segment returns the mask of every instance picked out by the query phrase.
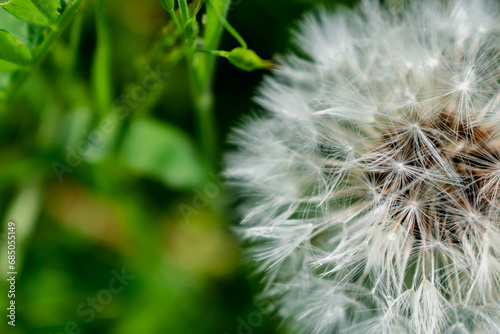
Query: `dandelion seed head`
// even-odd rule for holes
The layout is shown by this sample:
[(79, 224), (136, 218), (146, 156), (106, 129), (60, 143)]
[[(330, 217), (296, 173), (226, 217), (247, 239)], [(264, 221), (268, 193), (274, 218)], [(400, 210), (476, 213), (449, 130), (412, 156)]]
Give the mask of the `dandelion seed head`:
[(241, 210), (243, 217), (239, 230), (265, 279), (264, 296), (276, 302), (278, 314), (298, 333), (500, 333), (500, 23), (498, 2), (491, 0), (410, 1), (403, 4), (403, 11), (389, 11), (376, 1), (366, 0), (356, 9), (319, 10), (305, 17), (293, 39), (303, 55), (280, 56), (278, 69), (262, 83), (257, 100), (267, 115), (250, 119), (231, 136), (239, 150), (228, 155), (226, 177), (247, 199)]

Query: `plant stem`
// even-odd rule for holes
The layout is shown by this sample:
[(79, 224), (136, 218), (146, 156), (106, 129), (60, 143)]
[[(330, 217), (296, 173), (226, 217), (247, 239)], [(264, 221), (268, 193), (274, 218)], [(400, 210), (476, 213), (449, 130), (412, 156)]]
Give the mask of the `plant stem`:
[(197, 49), (196, 49), (193, 51), (203, 53), (207, 53), (216, 56), (223, 57), (227, 58), (229, 53), (228, 51), (216, 50)]
[(225, 28), (240, 44), (244, 49), (247, 49), (248, 47), (247, 43), (245, 41), (242, 36), (238, 33), (226, 19), (225, 17), (221, 15), (213, 5), (211, 1), (207, 1), (208, 4), (213, 8), (215, 13), (218, 15), (221, 22)]
[(68, 61), (66, 67), (68, 79), (75, 69), (76, 64), (79, 56), (81, 37), (82, 37), (83, 17), (81, 13), (76, 15), (74, 19), (72, 24), (69, 42), (69, 54)]
[[(217, 124), (214, 115), (214, 106), (213, 83), (216, 61), (218, 59), (209, 53), (198, 54), (196, 66), (191, 63), (188, 64), (193, 68), (190, 72), (192, 84), (192, 93), (196, 113), (200, 144), (209, 164), (208, 167), (213, 172), (217, 167), (218, 154), (217, 151), (218, 137)], [(207, 9), (207, 17), (212, 18), (211, 22), (207, 22), (205, 29), (204, 44), (204, 49), (213, 50), (217, 49), (223, 31), (222, 27), (230, 0), (220, 0), (219, 3), (222, 14), (212, 3)], [(212, 20), (215, 15), (219, 20)]]
[(174, 10), (170, 10), (172, 11), (168, 11), (174, 21), (177, 28), (180, 34), (183, 35), (183, 27), (176, 14)]
[(105, 6), (106, 4), (106, 0), (98, 0), (96, 7), (96, 23), (97, 43), (92, 66), (92, 81), (93, 97), (97, 114), (103, 116), (110, 107), (111, 106), (112, 96), (111, 61), (111, 39)]
[(182, 18), (184, 26), (185, 26), (189, 19), (189, 12), (187, 2), (187, 0), (178, 0), (179, 5)]
[(57, 27), (50, 32), (43, 43), (37, 48), (34, 56), (32, 62), (23, 69), (14, 79), (6, 91), (6, 97), (3, 108), (0, 111), (6, 110), (14, 98), (16, 93), (18, 93), (20, 89), (35, 68), (37, 68), (48, 53), (53, 43), (58, 39), (73, 17), (83, 0), (75, 0), (66, 10), (58, 22)]

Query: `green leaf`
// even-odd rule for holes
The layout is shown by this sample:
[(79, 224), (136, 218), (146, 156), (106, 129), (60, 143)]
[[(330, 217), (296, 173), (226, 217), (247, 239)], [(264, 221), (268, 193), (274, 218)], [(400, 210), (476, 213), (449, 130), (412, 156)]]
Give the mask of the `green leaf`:
[(11, 80), (12, 74), (14, 72), (0, 72), (0, 92), (3, 93), (3, 100), (6, 96), (5, 91), (5, 89), (9, 84)]
[(11, 0), (0, 5), (8, 12), (14, 16), (31, 23), (44, 26), (49, 26), (55, 23), (58, 19), (60, 15), (58, 11), (60, 7), (60, 0)]
[(0, 8), (0, 29), (5, 30), (17, 36), (19, 40), (29, 46), (29, 38), (28, 38), (30, 26), (34, 26), (33, 25), (12, 15), (6, 11)]
[[(52, 26), (50, 32), (46, 33), (45, 37), (40, 45), (37, 46), (36, 51), (31, 62), (30, 66), (26, 66), (14, 76), (12, 76), (12, 81), (6, 89), (3, 101), (0, 104), (0, 114), (2, 114), (9, 106), (17, 95), (21, 87), (34, 69), (39, 65), (46, 56), (54, 43), (61, 35), (77, 11), (83, 0), (73, 0), (69, 6), (65, 9), (64, 13), (58, 21), (57, 26)], [(10, 0), (12, 1), (4, 4), (5, 6), (15, 0)]]
[(16, 36), (4, 30), (0, 30), (0, 59), (1, 59), (17, 64), (23, 65), (29, 63), (31, 59), (31, 53), (27, 46), (18, 40)]
[(181, 130), (171, 125), (148, 119), (134, 121), (125, 135), (123, 145), (121, 148), (119, 155), (123, 162), (129, 167), (140, 174), (151, 176), (162, 181), (167, 185), (173, 188), (183, 189), (190, 188), (202, 185), (206, 180), (206, 173), (201, 160), (197, 153), (194, 145), (188, 136)]
[(61, 8), (61, 4), (60, 0), (31, 0), (31, 1), (38, 9), (41, 13), (53, 23), (57, 22), (60, 16), (58, 9)]
[(20, 65), (4, 60), (0, 59), (0, 72), (10, 72), (16, 70), (20, 68)]

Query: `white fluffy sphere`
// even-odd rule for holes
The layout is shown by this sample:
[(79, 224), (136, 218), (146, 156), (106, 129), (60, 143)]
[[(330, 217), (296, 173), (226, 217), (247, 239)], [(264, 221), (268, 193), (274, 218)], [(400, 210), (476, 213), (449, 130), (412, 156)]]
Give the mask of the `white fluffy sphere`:
[(290, 327), (301, 333), (500, 333), (500, 29), (499, 10), (497, 1), (423, 0), (410, 2), (399, 11), (383, 8), (374, 1), (366, 1), (355, 10), (339, 9), (333, 12), (321, 9), (305, 18), (296, 33), (295, 41), (300, 53), (280, 57), (278, 69), (261, 85), (258, 100), (266, 114), (251, 119), (232, 136), (239, 149), (228, 156), (227, 179), (247, 198), (240, 230), (265, 277), (265, 294), (277, 304), (279, 313)]

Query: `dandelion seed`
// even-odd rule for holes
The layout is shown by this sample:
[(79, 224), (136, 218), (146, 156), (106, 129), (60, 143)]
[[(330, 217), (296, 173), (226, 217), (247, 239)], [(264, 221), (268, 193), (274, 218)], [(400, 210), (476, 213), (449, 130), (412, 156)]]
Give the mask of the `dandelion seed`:
[(297, 333), (385, 333), (389, 334), (470, 333), (500, 333), (500, 7), (495, 0), (408, 1), (403, 12), (383, 9), (377, 1), (365, 0), (355, 11), (341, 10), (331, 14), (325, 8), (307, 16), (298, 30), (295, 40), (305, 58), (294, 55), (282, 56), (273, 76), (266, 79), (260, 90), (258, 101), (270, 115), (250, 120), (232, 136), (239, 149), (228, 156), (226, 176), (249, 200), (242, 207), (241, 237), (251, 243), (250, 250), (265, 278), (264, 294), (278, 305), (278, 312)]

